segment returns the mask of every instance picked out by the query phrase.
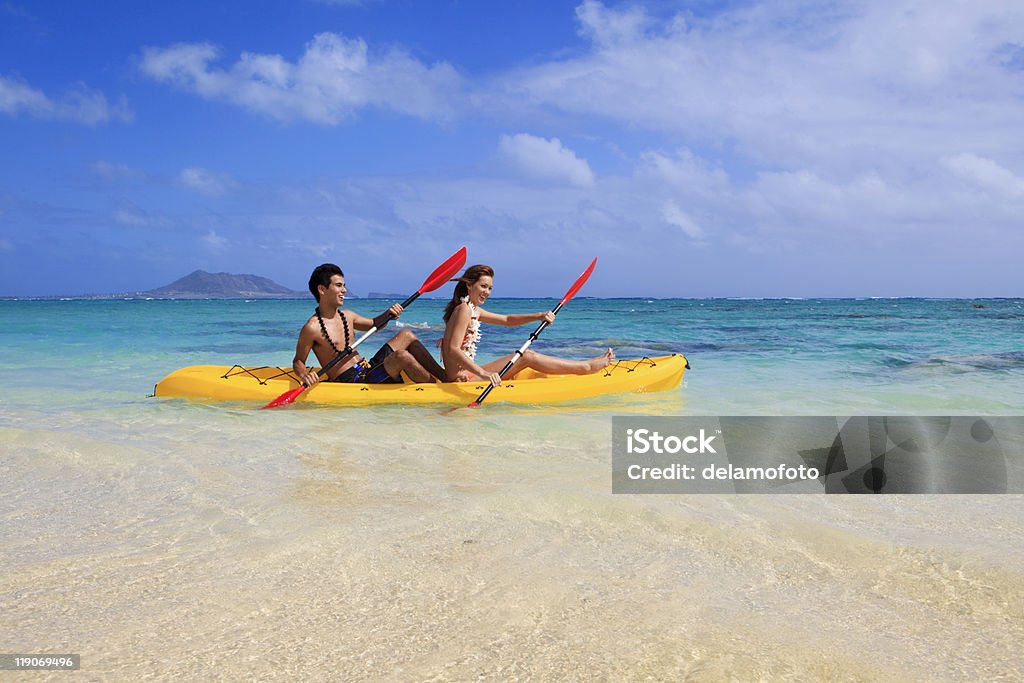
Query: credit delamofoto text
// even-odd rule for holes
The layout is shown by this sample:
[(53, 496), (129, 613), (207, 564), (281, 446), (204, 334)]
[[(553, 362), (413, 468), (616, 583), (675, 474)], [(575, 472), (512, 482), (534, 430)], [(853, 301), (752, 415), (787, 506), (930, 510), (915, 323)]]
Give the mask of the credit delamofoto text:
[(613, 417), (613, 493), (994, 493), (1017, 492), (1024, 488), (1021, 463), (1006, 456), (1003, 445), (1021, 432), (1006, 421), (1020, 418), (870, 416), (866, 417), (619, 417)]

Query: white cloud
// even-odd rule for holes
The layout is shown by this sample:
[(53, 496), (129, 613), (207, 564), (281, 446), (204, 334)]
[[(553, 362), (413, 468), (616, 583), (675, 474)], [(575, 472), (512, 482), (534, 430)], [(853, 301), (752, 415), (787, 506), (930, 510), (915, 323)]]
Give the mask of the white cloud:
[(227, 101), (283, 121), (301, 119), (327, 125), (340, 124), (363, 107), (374, 106), (428, 119), (446, 119), (454, 114), (454, 99), (460, 89), (460, 78), (452, 67), (445, 63), (426, 66), (398, 48), (372, 55), (363, 39), (349, 39), (333, 32), (316, 35), (296, 62), (291, 62), (281, 55), (244, 52), (235, 63), (223, 68), (213, 65), (220, 55), (217, 48), (209, 44), (181, 44), (166, 48), (145, 48), (141, 63), (142, 72), (155, 80), (170, 83), (208, 99)]
[(179, 181), (188, 189), (210, 197), (220, 197), (235, 188), (238, 184), (229, 174), (218, 173), (199, 167), (190, 167), (182, 170), (179, 176)]
[(595, 180), (593, 172), (586, 161), (577, 157), (573, 151), (563, 146), (558, 138), (547, 139), (527, 134), (517, 134), (512, 136), (502, 136), (499, 145), (499, 151), (521, 171), (535, 178), (565, 183), (579, 187), (591, 187)]
[(762, 172), (750, 186), (737, 191), (733, 196), (737, 208), (745, 213), (745, 222), (768, 241), (777, 236), (799, 238), (809, 245), (830, 245), (834, 247), (870, 236), (870, 243), (907, 239), (913, 244), (918, 226), (929, 225), (932, 239), (942, 239), (952, 220), (967, 219), (969, 213), (947, 201), (937, 203), (935, 180), (932, 175), (914, 181), (886, 179), (875, 173), (868, 173), (846, 182), (837, 182), (805, 169), (792, 172)]
[(201, 238), (202, 244), (208, 249), (212, 251), (220, 251), (230, 244), (229, 240), (215, 231), (211, 229)]
[[(260, 195), (248, 216), (209, 216), (197, 234), (207, 233), (212, 248), (245, 241), (251, 252), (280, 253), (293, 263), (332, 260), (395, 277), (379, 260), (380, 244), (388, 244), (393, 262), (419, 262), (428, 253), (444, 258), (459, 244), (470, 244), (475, 260), (491, 263), (501, 272), (500, 292), (512, 295), (544, 295), (567, 265), (600, 256), (599, 270), (588, 290), (597, 295), (863, 295), (900, 293), (973, 295), (982, 275), (1011, 296), (1017, 280), (1005, 266), (1024, 246), (1024, 234), (1019, 229), (1020, 203), (1003, 202), (1006, 211), (992, 210), (991, 194), (963, 180), (938, 160), (909, 177), (868, 171), (842, 181), (811, 170), (763, 171), (748, 180), (732, 180), (694, 151), (656, 156), (652, 153), (637, 154), (635, 173), (601, 174), (586, 188), (565, 183), (525, 183), (489, 174), (443, 175), (428, 172), (413, 175), (325, 179)], [(966, 229), (981, 259), (965, 259), (956, 276), (949, 275), (949, 255), (960, 251)], [(383, 281), (369, 285), (360, 278), (360, 290), (388, 288)]]
[(125, 208), (121, 208), (114, 211), (114, 219), (119, 224), (131, 227), (147, 227), (150, 223), (149, 219), (142, 214), (130, 210)]
[(133, 115), (124, 97), (114, 104), (108, 103), (105, 95), (82, 84), (78, 84), (56, 99), (22, 81), (0, 76), (0, 111), (14, 116), (21, 114), (26, 114), (37, 119), (68, 121), (89, 125), (96, 125), (114, 120), (132, 121)]
[(1024, 5), (988, 0), (972, 3), (887, 2), (825, 3), (798, 0), (782, 3), (742, 3), (709, 16), (653, 17), (632, 3), (624, 10), (588, 0), (577, 11), (581, 33), (591, 41), (589, 49), (577, 56), (549, 61), (511, 73), (492, 91), (505, 108), (602, 117), (636, 128), (669, 132), (686, 140), (718, 145), (726, 140), (744, 158), (796, 168), (814, 165), (844, 173), (871, 163), (900, 164), (971, 148), (984, 155), (1007, 149), (1024, 153), (1023, 83), (1018, 62), (1008, 58), (1007, 45), (1018, 45), (1024, 32)]
[(0, 110), (14, 115), (20, 110), (27, 110), (31, 112), (42, 112), (53, 108), (53, 103), (42, 92), (23, 83), (6, 78), (0, 76)]
[(692, 193), (713, 194), (728, 190), (730, 182), (727, 172), (720, 168), (713, 168), (704, 160), (698, 157), (688, 149), (682, 149), (673, 157), (657, 151), (648, 151), (641, 154), (641, 165), (639, 171), (644, 177), (655, 178), (675, 189)]
[(626, 43), (641, 35), (650, 21), (641, 7), (626, 8), (619, 11), (607, 11), (599, 1), (585, 0), (576, 10), (576, 15), (580, 25), (580, 34), (601, 45), (610, 45)]
[(171, 221), (164, 216), (155, 215), (127, 201), (121, 201), (113, 210), (113, 219), (117, 224), (131, 228), (164, 229), (172, 226)]
[(968, 181), (978, 186), (995, 192), (1009, 198), (1017, 198), (1024, 197), (1024, 179), (990, 159), (981, 157), (970, 153), (962, 153), (946, 158), (944, 162), (947, 168), (960, 178)]
[(146, 174), (139, 169), (120, 163), (112, 162), (104, 160), (98, 160), (90, 164), (89, 168), (93, 175), (101, 179), (108, 181), (142, 181), (146, 179)]
[[(193, 239), (214, 250), (244, 240), (267, 252), (284, 247), (294, 262), (337, 257), (367, 265), (387, 242), (401, 261), (471, 243), (482, 260), (500, 259), (544, 272), (601, 255), (598, 274), (619, 272), (602, 293), (614, 293), (625, 275), (633, 292), (863, 294), (886, 278), (904, 277), (916, 293), (938, 294), (957, 279), (948, 269), (969, 230), (979, 252), (1000, 265), (1024, 247), (1020, 218), (1024, 209), (1024, 6), (993, 0), (959, 3), (864, 0), (721, 3), (729, 9), (663, 16), (664, 3), (606, 5), (588, 0), (576, 12), (583, 48), (523, 59), (528, 65), (468, 82), (445, 63), (428, 65), (398, 49), (376, 53), (363, 40), (321, 33), (297, 55), (246, 52), (226, 57), (210, 44), (181, 45), (145, 50), (141, 71), (159, 82), (284, 121), (305, 120), (333, 126), (373, 106), (437, 121), (466, 111), (475, 124), (488, 115), (507, 130), (533, 130), (544, 135), (507, 135), (496, 142), (500, 159), (537, 184), (483, 174), (453, 177), (435, 173), (325, 181), (259, 196), (225, 175), (197, 167), (163, 179), (214, 196), (230, 190), (249, 202), (249, 214), (211, 215), (191, 225)], [(599, 168), (562, 144), (569, 132), (597, 137), (592, 148), (617, 146), (622, 152)], [(1010, 270), (960, 257), (963, 272), (1001, 278), (1009, 295), (1017, 285)], [(813, 275), (859, 264), (864, 273), (841, 282), (811, 281)], [(11, 107), (24, 113), (50, 99), (29, 87)], [(343, 225), (340, 252), (321, 240)], [(536, 253), (537, 243), (558, 244), (557, 256)], [(751, 252), (772, 252), (771, 272)], [(112, 165), (93, 170), (111, 178), (124, 170)], [(713, 246), (692, 259), (695, 241)], [(963, 276), (961, 293), (972, 288), (972, 277)], [(703, 272), (704, 290), (689, 290)], [(125, 211), (124, 222), (147, 218)]]
[(694, 240), (701, 240), (704, 235), (703, 229), (684, 211), (673, 201), (669, 201), (664, 206), (662, 210), (662, 216), (665, 222), (678, 228), (689, 237)]

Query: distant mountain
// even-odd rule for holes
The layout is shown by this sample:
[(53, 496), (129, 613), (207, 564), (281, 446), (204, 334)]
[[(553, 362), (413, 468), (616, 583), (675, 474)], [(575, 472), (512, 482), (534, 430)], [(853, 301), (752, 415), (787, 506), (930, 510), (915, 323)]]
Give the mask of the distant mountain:
[(407, 294), (395, 293), (385, 293), (372, 291), (368, 293), (367, 298), (372, 299), (395, 299), (401, 301), (407, 298)]
[(138, 293), (138, 295), (161, 298), (291, 298), (308, 297), (308, 293), (291, 290), (267, 278), (249, 274), (211, 273), (201, 270), (197, 270), (163, 287)]

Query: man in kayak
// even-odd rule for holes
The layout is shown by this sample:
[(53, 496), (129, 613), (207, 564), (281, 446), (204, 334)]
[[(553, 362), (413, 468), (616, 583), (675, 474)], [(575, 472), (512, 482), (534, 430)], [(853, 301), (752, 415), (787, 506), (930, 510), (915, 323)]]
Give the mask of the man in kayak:
[[(300, 331), (293, 366), (295, 372), (308, 387), (321, 380), (316, 372), (306, 367), (305, 363), (311, 349), (323, 367), (355, 340), (353, 330), (367, 330), (373, 327), (382, 328), (393, 318), (398, 318), (404, 310), (400, 304), (396, 304), (372, 320), (349, 310), (341, 310), (347, 290), (343, 273), (337, 265), (328, 263), (316, 267), (309, 278), (309, 290), (319, 304), (314, 313)], [(368, 362), (356, 353), (329, 370), (326, 381), (375, 384), (388, 383), (402, 383), (401, 372), (405, 372), (414, 382), (432, 382), (435, 377), (443, 381), (445, 372), (411, 330), (403, 329), (384, 344)]]

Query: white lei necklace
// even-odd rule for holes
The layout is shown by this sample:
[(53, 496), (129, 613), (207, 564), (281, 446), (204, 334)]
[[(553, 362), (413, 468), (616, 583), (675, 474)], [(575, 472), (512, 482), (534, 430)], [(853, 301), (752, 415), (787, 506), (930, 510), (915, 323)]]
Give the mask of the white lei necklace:
[(460, 299), (461, 302), (468, 304), (471, 312), (471, 319), (462, 343), (462, 349), (471, 359), (475, 358), (478, 343), (481, 337), (480, 330), (479, 309), (470, 301), (467, 295)]

